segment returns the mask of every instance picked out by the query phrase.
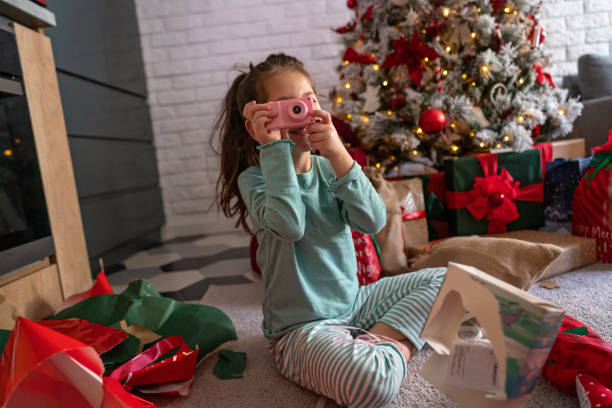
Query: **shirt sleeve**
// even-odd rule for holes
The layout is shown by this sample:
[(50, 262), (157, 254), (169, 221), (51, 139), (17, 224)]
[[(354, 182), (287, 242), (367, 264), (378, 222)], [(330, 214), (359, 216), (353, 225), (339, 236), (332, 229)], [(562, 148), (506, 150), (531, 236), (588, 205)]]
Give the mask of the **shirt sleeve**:
[(328, 190), (335, 194), (340, 203), (342, 217), (351, 228), (359, 232), (366, 234), (376, 233), (382, 229), (386, 222), (386, 211), (382, 199), (363, 172), (360, 166), (355, 161), (353, 166), (347, 174), (340, 179), (335, 179), (335, 175), (330, 178), (331, 183)]
[(291, 155), (291, 148), (294, 144), (289, 139), (271, 142), (258, 147), (260, 158), (260, 166), (250, 168), (241, 173), (238, 180), (238, 184), (241, 196), (253, 221), (258, 223), (262, 228), (280, 239), (291, 241), (297, 241), (303, 237), (305, 225), (305, 208), (300, 195), (300, 190)]

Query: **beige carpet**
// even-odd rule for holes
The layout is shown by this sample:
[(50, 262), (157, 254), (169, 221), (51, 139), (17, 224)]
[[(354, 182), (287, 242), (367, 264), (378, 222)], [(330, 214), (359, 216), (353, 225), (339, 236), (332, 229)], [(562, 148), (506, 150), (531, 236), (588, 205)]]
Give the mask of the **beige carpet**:
[[(180, 398), (147, 398), (161, 407), (191, 408), (200, 407), (220, 408), (261, 407), (271, 408), (298, 407), (329, 408), (337, 405), (286, 380), (277, 372), (267, 347), (267, 342), (261, 332), (261, 314), (260, 309), (263, 285), (259, 282), (254, 284), (211, 287), (202, 302), (206, 304), (217, 306), (229, 315), (237, 328), (238, 340), (225, 345), (226, 348), (247, 353), (247, 363), (244, 378), (220, 381), (212, 373), (217, 357), (215, 352), (197, 367), (193, 384), (189, 396)], [(584, 322), (608, 341), (612, 341), (612, 266), (597, 264), (553, 278), (562, 286), (551, 291), (536, 286), (529, 292), (565, 307), (566, 313)], [(396, 400), (388, 408), (411, 407), (457, 407), (454, 402), (418, 375), (419, 368), (427, 359), (431, 352), (427, 347), (411, 360), (408, 367), (409, 373)], [(540, 379), (526, 407), (566, 408), (579, 406), (574, 396), (557, 391), (546, 379)]]

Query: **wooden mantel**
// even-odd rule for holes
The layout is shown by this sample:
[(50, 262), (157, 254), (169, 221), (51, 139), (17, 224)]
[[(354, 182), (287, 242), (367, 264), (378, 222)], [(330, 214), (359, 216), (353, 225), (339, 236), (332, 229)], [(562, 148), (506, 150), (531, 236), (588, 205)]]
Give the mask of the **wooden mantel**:
[(41, 32), (13, 23), (23, 76), (23, 80), (42, 179), (52, 235), (56, 253), (51, 257), (25, 269), (2, 277), (0, 281), (0, 293), (16, 308), (18, 313), (29, 318), (40, 318), (55, 310), (63, 300), (75, 293), (81, 292), (91, 287), (92, 281), (72, 163), (50, 39)]

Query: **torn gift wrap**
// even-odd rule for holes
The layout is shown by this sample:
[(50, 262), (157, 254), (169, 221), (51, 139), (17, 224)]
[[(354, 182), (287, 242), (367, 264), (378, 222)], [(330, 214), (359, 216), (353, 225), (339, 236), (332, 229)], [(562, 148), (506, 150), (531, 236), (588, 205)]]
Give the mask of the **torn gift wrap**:
[(97, 354), (102, 354), (110, 350), (125, 340), (128, 336), (126, 333), (119, 329), (89, 322), (85, 320), (73, 318), (65, 320), (44, 320), (36, 323), (58, 332), (77, 340), (89, 346), (93, 347)]
[(150, 393), (187, 396), (193, 377), (198, 355), (197, 350), (192, 350), (180, 336), (171, 336), (157, 342), (146, 350), (113, 371), (109, 376), (120, 381), (127, 390), (131, 391), (133, 387), (144, 393)]
[(114, 293), (106, 277), (104, 270), (102, 270), (97, 276), (96, 280), (90, 289), (80, 293), (75, 294), (71, 296), (63, 302), (55, 312), (57, 313), (78, 303), (84, 300), (95, 296)]
[(101, 378), (104, 367), (94, 348), (44, 326), (20, 317), (17, 321), (0, 360), (0, 406), (4, 408), (40, 407), (51, 408), (91, 408), (126, 408), (151, 407), (155, 405), (128, 393), (115, 383)]
[(214, 367), (213, 372), (219, 379), (228, 379), (239, 378), (243, 376), (246, 363), (246, 353), (223, 349), (219, 351), (219, 354), (217, 362)]
[[(529, 397), (554, 342), (563, 318), (562, 309), (472, 267), (450, 262), (447, 273), (420, 337), (426, 340), (435, 352), (421, 369), (421, 375), (460, 404), (467, 407), (523, 407)], [(457, 334), (467, 312), (475, 317), (486, 333), (486, 340), (471, 341), (460, 340)]]
[(143, 280), (138, 280), (130, 283), (124, 292), (114, 295), (100, 295), (86, 299), (49, 317), (49, 319), (59, 319), (78, 318), (102, 325), (120, 327), (121, 321), (125, 321), (128, 326), (137, 324), (165, 337), (180, 335), (191, 349), (199, 348), (199, 360), (225, 342), (236, 339), (236, 333), (232, 322), (227, 315), (217, 308), (205, 305), (184, 303), (161, 296), (151, 283)]

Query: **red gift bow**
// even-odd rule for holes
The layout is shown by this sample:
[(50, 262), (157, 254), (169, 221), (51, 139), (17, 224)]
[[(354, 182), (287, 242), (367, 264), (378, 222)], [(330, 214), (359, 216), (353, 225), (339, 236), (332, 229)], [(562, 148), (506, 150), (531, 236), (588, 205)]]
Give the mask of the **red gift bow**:
[(538, 84), (542, 84), (545, 79), (553, 89), (554, 88), (556, 87), (552, 79), (552, 77), (550, 73), (546, 72), (544, 72), (542, 66), (540, 65), (534, 65), (534, 68), (537, 73), (537, 80)]
[(494, 154), (485, 154), (478, 157), (484, 177), (475, 177), (472, 190), (465, 192), (446, 191), (447, 204), (449, 209), (457, 209), (466, 208), (475, 219), (482, 220), (486, 215), (488, 223), (488, 234), (506, 232), (506, 224), (519, 218), (519, 214), (514, 201), (543, 202), (543, 183), (538, 183), (519, 188), (520, 182), (514, 180), (506, 169), (502, 169), (499, 175), (497, 174), (498, 156)]

